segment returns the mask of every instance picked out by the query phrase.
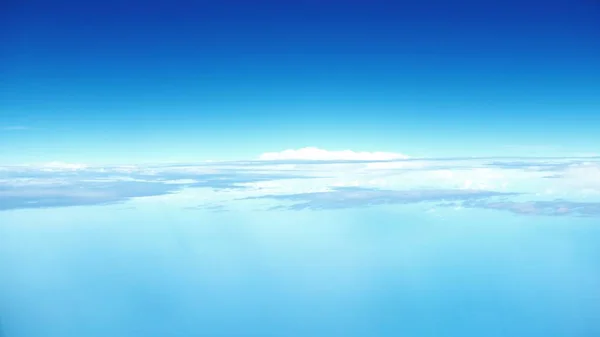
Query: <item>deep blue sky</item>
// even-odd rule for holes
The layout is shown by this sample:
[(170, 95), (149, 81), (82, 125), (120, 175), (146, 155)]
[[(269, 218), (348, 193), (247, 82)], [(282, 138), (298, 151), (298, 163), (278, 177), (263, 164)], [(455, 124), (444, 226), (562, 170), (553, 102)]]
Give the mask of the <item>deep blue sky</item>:
[(506, 155), (506, 148), (547, 145), (575, 152), (594, 152), (599, 148), (600, 102), (600, 3), (591, 0), (535, 1), (188, 1), (12, 1), (2, 5), (0, 48), (0, 128), (27, 127), (31, 130), (0, 130), (0, 147), (3, 162), (50, 160), (83, 161), (120, 161), (213, 159), (254, 156), (261, 152), (308, 146), (339, 149), (399, 151), (412, 155)]

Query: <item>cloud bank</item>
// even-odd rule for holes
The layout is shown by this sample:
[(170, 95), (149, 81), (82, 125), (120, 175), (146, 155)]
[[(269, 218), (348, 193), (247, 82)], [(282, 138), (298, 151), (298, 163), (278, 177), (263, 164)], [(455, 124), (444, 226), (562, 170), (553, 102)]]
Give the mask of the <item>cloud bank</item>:
[(467, 209), (489, 209), (523, 215), (568, 216), (600, 216), (600, 158), (407, 158), (399, 153), (376, 152), (330, 151), (312, 148), (263, 154), (260, 160), (149, 165), (103, 166), (58, 162), (36, 165), (0, 166), (0, 210), (96, 205), (128, 202), (133, 199), (165, 196), (169, 202), (182, 201), (176, 205), (182, 209), (213, 210), (232, 210), (252, 204), (251, 200), (262, 200), (270, 209), (291, 210), (330, 210), (383, 205), (398, 205), (418, 203), (450, 204)]
[(338, 160), (345, 161), (359, 160), (366, 161), (377, 161), (390, 160), (405, 159), (409, 157), (400, 153), (382, 152), (357, 152), (349, 150), (337, 151), (330, 151), (313, 147), (307, 147), (299, 149), (290, 149), (279, 152), (272, 152), (264, 153), (258, 157), (261, 160), (297, 160), (334, 161)]

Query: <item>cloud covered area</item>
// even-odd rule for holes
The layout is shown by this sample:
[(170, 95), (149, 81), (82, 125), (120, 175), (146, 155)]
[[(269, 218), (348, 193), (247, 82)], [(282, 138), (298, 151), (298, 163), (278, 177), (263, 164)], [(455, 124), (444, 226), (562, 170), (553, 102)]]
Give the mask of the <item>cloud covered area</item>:
[(449, 208), (446, 206), (509, 212), (520, 215), (567, 216), (600, 216), (600, 158), (409, 158), (400, 154), (380, 152), (328, 151), (314, 148), (306, 148), (275, 153), (265, 153), (256, 160), (129, 166), (96, 166), (56, 162), (38, 165), (0, 166), (0, 210), (115, 204), (145, 198), (189, 195), (180, 208), (222, 211), (244, 204), (260, 202), (264, 210), (331, 210), (349, 208), (426, 203), (432, 207)]
[(468, 200), (501, 196), (515, 195), (512, 193), (507, 193), (477, 190), (443, 190), (429, 189), (400, 191), (355, 187), (336, 187), (329, 191), (278, 195), (268, 195), (257, 197), (252, 197), (248, 199), (273, 199), (286, 201), (294, 201), (293, 205), (285, 206), (277, 206), (273, 209), (279, 209), (300, 210), (309, 209), (313, 210), (351, 208), (389, 204), (403, 204), (424, 202), (445, 201), (457, 200), (464, 201)]

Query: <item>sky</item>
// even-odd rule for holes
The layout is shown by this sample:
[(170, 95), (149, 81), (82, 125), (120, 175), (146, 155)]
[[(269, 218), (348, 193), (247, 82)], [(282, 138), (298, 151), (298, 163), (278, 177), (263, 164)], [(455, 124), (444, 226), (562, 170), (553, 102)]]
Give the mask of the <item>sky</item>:
[(593, 0), (548, 1), (347, 1), (62, 1), (25, 0), (2, 2), (0, 14), (0, 337), (251, 337), (398, 337), (506, 337), (598, 337), (600, 333), (600, 150), (600, 4)]
[(3, 164), (57, 161), (108, 163), (249, 159), (265, 152), (313, 146), (334, 150), (395, 151), (417, 156), (566, 155), (598, 152), (597, 122), (600, 103), (600, 6), (593, 0), (557, 1), (336, 1), (173, 1), (167, 2), (105, 1), (97, 2), (25, 0), (4, 3), (1, 35), (0, 146)]

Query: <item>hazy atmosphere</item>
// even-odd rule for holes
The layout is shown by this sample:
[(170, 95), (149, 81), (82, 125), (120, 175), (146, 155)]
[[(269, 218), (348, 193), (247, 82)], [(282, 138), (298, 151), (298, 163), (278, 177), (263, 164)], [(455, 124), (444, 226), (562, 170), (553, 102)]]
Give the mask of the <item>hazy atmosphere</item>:
[(600, 22), (600, 5), (593, 1), (336, 1), (57, 1), (23, 0), (0, 6), (0, 337), (297, 337), (440, 337), (600, 337)]

